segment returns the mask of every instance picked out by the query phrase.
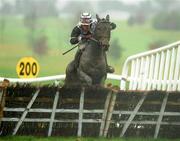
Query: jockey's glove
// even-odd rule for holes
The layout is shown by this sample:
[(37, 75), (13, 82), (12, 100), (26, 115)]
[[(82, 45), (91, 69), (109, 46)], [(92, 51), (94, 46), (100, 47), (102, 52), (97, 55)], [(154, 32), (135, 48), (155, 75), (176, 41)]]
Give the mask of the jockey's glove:
[(82, 36), (80, 36), (82, 35), (78, 36), (78, 41), (81, 41), (82, 40)]
[(86, 39), (86, 40), (91, 38), (93, 36), (89, 34), (90, 35), (82, 35), (78, 36), (78, 41), (82, 41), (80, 40)]

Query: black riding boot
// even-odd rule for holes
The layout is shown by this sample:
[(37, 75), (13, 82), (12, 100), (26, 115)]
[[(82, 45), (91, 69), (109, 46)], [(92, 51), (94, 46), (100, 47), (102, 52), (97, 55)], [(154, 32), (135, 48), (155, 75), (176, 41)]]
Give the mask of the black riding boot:
[(81, 55), (82, 55), (82, 50), (80, 49), (78, 49), (75, 56), (74, 61), (74, 69), (76, 70), (78, 68)]

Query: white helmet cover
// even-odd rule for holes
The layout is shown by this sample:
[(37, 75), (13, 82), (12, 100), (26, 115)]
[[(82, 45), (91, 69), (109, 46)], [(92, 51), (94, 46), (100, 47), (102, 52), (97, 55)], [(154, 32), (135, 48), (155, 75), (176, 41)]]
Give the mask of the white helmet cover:
[(80, 21), (81, 25), (90, 25), (92, 21), (91, 14), (86, 12), (85, 12), (81, 14)]

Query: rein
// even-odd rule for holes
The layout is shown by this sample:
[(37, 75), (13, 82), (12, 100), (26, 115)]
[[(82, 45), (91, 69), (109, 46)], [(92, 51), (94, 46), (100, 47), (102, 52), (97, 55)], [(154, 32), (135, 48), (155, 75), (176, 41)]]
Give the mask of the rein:
[(92, 40), (98, 43), (101, 43), (93, 37), (91, 37), (90, 40)]

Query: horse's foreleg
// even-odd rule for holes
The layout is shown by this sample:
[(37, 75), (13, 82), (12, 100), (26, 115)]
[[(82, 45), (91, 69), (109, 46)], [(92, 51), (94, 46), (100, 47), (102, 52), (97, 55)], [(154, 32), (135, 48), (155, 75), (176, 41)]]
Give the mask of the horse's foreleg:
[(92, 84), (92, 78), (84, 72), (78, 68), (77, 71), (77, 75), (78, 73), (79, 79), (80, 79), (83, 84), (84, 82), (87, 86), (91, 86)]
[(104, 75), (101, 80), (100, 83), (103, 87), (104, 86), (106, 78), (107, 78), (107, 75)]

